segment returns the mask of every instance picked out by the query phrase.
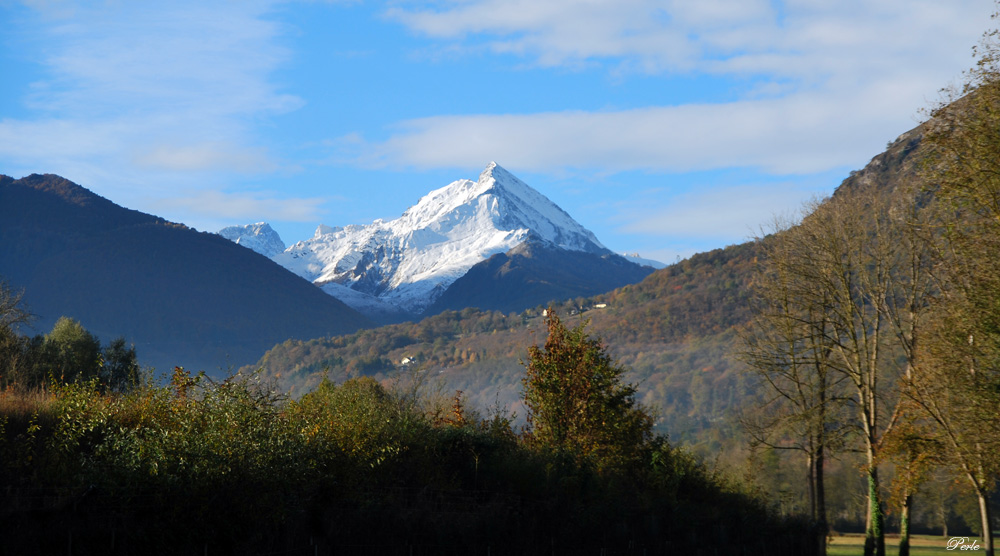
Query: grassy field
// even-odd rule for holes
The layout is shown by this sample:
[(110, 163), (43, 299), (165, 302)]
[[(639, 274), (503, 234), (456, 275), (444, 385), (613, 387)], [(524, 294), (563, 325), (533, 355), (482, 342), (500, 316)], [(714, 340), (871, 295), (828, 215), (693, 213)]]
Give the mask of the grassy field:
[[(978, 550), (967, 550), (963, 551), (955, 550), (948, 551), (946, 548), (949, 538), (939, 536), (915, 535), (910, 538), (910, 556), (924, 556), (950, 554), (960, 552), (968, 554), (982, 553), (982, 542), (977, 538), (971, 537), (966, 540), (965, 545), (970, 547), (975, 540), (979, 546)], [(828, 550), (828, 556), (859, 556), (863, 555), (864, 536), (860, 534), (845, 534), (832, 537)], [(899, 535), (886, 535), (886, 542), (887, 556), (894, 556), (898, 554)]]

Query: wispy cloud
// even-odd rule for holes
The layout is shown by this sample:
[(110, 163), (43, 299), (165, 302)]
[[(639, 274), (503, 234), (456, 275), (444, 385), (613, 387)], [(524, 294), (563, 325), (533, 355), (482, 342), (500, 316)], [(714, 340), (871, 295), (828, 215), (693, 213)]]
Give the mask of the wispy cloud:
[(720, 104), (699, 104), (603, 112), (577, 111), (514, 115), (441, 116), (405, 121), (387, 141), (369, 146), (357, 160), (369, 165), (400, 165), (420, 168), (457, 167), (492, 159), (523, 171), (551, 172), (566, 168), (606, 171), (645, 170), (675, 172), (724, 168), (755, 167), (774, 174), (807, 174), (863, 161), (894, 137), (886, 134), (898, 116), (899, 107), (861, 97), (869, 91), (857, 91), (834, 98), (821, 94), (801, 94), (782, 99), (747, 100)]
[(171, 211), (178, 210), (196, 215), (200, 221), (205, 219), (227, 221), (231, 224), (265, 220), (274, 220), (290, 222), (319, 222), (322, 212), (321, 206), (328, 200), (324, 198), (279, 198), (265, 194), (243, 193), (230, 193), (216, 190), (184, 191), (172, 198), (160, 201), (161, 208)]
[(448, 49), (490, 50), (515, 55), (540, 67), (600, 64), (610, 72), (640, 72), (650, 74), (703, 74), (744, 79), (753, 85), (732, 100), (713, 104), (654, 105), (629, 110), (433, 116), (401, 122), (388, 139), (368, 145), (359, 164), (422, 167), (463, 167), (495, 158), (515, 168), (554, 173), (569, 167), (614, 171), (636, 169), (671, 172), (718, 168), (751, 167), (778, 174), (810, 173), (863, 163), (888, 141), (915, 124), (915, 115), (969, 63), (969, 49), (989, 22), (989, 6), (977, 0), (907, 0), (824, 2), (808, 0), (713, 0), (702, 2), (638, 0), (514, 0), (445, 0), (429, 7), (423, 2), (402, 3), (386, 11), (388, 16)]
[(859, 67), (890, 66), (901, 60), (926, 59), (925, 54), (943, 51), (946, 57), (957, 41), (983, 30), (991, 6), (976, 0), (903, 0), (823, 2), (808, 0), (704, 0), (697, 2), (682, 0), (445, 0), (441, 2), (402, 2), (386, 11), (387, 16), (428, 37), (475, 50), (486, 46), (497, 52), (517, 54), (546, 67), (592, 61), (629, 65), (647, 71), (765, 72), (778, 76), (803, 78), (858, 71)]
[(702, 40), (691, 40), (690, 32), (752, 22), (766, 23), (769, 19), (769, 3), (763, 0), (709, 1), (696, 3), (679, 1), (667, 2), (648, 0), (589, 1), (561, 0), (535, 1), (529, 0), (455, 0), (427, 6), (425, 2), (405, 3), (387, 10), (387, 16), (426, 36), (458, 42), (469, 48), (486, 47), (498, 53), (510, 53), (532, 58), (541, 66), (569, 65), (599, 59), (631, 60), (647, 70), (656, 70), (665, 67), (687, 67), (698, 58)]
[(289, 55), (277, 42), (281, 26), (268, 20), (269, 2), (202, 2), (182, 1), (164, 3), (133, 2), (39, 3), (28, 16), (34, 37), (21, 36), (43, 67), (42, 77), (33, 83), (20, 111), (7, 113), (0, 122), (0, 158), (7, 168), (56, 172), (93, 184), (125, 201), (137, 185), (169, 188), (181, 172), (191, 179), (223, 179), (227, 173), (265, 173), (280, 168), (256, 130), (260, 117), (283, 113), (299, 107), (303, 101), (276, 88), (270, 75)]
[(50, 72), (48, 78), (38, 84), (31, 103), (34, 108), (57, 113), (87, 113), (92, 116), (120, 115), (124, 112), (170, 113), (188, 124), (193, 117), (245, 116), (264, 112), (282, 112), (296, 107), (300, 101), (293, 96), (279, 93), (267, 77), (289, 54), (274, 42), (280, 27), (264, 19), (268, 6), (260, 2), (191, 2), (149, 3), (115, 2), (92, 5), (74, 10), (70, 19), (55, 18), (44, 28), (45, 64)]
[(666, 192), (652, 193), (637, 201), (618, 205), (615, 219), (624, 222), (619, 229), (626, 233), (669, 237), (675, 240), (724, 241), (743, 240), (761, 232), (759, 226), (780, 214), (797, 219), (804, 203), (814, 197), (817, 192), (799, 183), (789, 182), (777, 182), (715, 187), (707, 185), (679, 195), (672, 195)]
[(264, 172), (276, 169), (276, 165), (269, 160), (265, 149), (257, 149), (217, 142), (207, 143), (172, 145), (155, 145), (138, 152), (134, 160), (140, 166), (173, 171), (189, 171), (219, 169), (248, 173)]

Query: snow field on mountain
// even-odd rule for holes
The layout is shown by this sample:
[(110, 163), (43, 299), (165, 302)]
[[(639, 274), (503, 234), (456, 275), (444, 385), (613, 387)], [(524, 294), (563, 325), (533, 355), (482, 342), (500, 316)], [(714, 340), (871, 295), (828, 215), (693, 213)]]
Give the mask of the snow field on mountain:
[(461, 277), (473, 266), (496, 254), (506, 252), (530, 239), (548, 243), (563, 249), (596, 253), (608, 252), (595, 236), (547, 198), (496, 164), (490, 163), (476, 181), (462, 179), (430, 192), (396, 219), (390, 221), (376, 220), (370, 224), (335, 227), (320, 225), (312, 238), (297, 243), (271, 256), (274, 261), (357, 309), (377, 308), (418, 313), (431, 304), (456, 280)]

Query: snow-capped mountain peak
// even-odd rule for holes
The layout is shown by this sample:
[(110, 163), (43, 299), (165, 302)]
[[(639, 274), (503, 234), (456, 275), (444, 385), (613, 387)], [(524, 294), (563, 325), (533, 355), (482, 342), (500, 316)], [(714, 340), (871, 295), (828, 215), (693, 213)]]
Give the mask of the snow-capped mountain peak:
[(579, 224), (553, 202), (492, 161), (480, 175), (478, 181), (459, 180), (426, 195), (394, 222), (397, 228), (413, 229), (450, 230), (449, 226), (463, 226), (474, 235), (487, 229), (507, 231), (526, 238), (529, 233), (536, 238), (566, 249), (593, 252), (602, 252), (607, 250), (591, 232)]
[(568, 250), (601, 253), (609, 252), (595, 236), (547, 198), (495, 163), (490, 163), (476, 181), (458, 180), (427, 194), (395, 220), (340, 227), (319, 226), (312, 238), (295, 244), (272, 258), (279, 264), (315, 283), (355, 308), (371, 311), (374, 307), (418, 313), (431, 304), (446, 289), (472, 267), (493, 255), (506, 252), (530, 239)]
[(286, 246), (277, 233), (265, 222), (258, 223), (241, 226), (230, 226), (220, 230), (218, 234), (236, 243), (251, 249), (256, 252), (270, 258), (285, 250)]

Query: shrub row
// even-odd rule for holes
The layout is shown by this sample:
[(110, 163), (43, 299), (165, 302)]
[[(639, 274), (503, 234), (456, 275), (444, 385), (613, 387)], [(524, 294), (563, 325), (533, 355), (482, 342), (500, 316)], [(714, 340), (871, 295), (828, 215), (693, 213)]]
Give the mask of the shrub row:
[(778, 520), (736, 483), (715, 475), (659, 437), (647, 443), (631, 464), (611, 471), (591, 468), (574, 458), (525, 444), (502, 413), (484, 419), (465, 413), (458, 395), (451, 411), (429, 411), (418, 397), (393, 391), (366, 377), (336, 385), (327, 382), (298, 401), (278, 396), (255, 375), (237, 375), (219, 383), (177, 369), (169, 385), (146, 384), (127, 394), (107, 393), (94, 382), (65, 385), (32, 402), (33, 411), (15, 410), (0, 417), (0, 482), (5, 494), (0, 502), (0, 532), (10, 553), (93, 554), (490, 554), (668, 554), (678, 550), (691, 553), (810, 554), (804, 524)]

